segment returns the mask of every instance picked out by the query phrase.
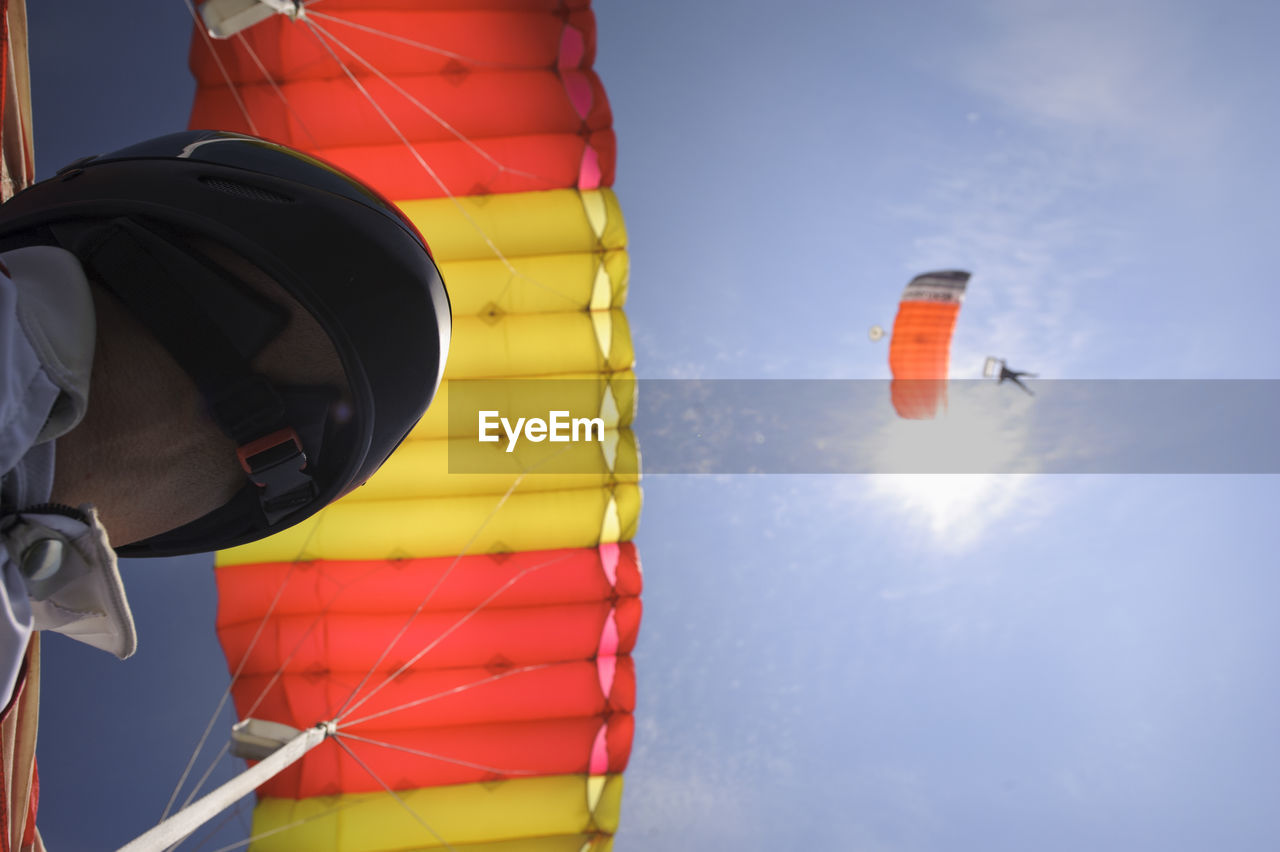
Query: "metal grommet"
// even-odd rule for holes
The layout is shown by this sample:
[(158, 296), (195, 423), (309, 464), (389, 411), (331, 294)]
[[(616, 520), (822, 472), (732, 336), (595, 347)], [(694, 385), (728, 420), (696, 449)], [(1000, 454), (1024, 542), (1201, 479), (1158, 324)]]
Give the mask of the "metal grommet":
[(43, 538), (32, 543), (23, 550), (19, 563), (21, 571), (28, 581), (35, 582), (46, 580), (56, 574), (62, 564), (64, 552), (64, 542), (58, 538)]

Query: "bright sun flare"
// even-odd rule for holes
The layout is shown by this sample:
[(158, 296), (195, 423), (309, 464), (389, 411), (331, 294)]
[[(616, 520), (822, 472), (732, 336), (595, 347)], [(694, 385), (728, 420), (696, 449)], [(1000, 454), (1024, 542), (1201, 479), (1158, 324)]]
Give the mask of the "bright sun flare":
[(1025, 421), (1010, 409), (991, 405), (989, 397), (961, 395), (939, 419), (915, 421), (899, 420), (889, 423), (867, 443), (869, 455), (874, 460), (873, 469), (888, 472), (872, 477), (872, 493), (928, 530), (939, 540), (966, 547), (976, 541), (992, 523), (1012, 508), (1029, 478), (991, 472), (1008, 470), (1026, 444)]

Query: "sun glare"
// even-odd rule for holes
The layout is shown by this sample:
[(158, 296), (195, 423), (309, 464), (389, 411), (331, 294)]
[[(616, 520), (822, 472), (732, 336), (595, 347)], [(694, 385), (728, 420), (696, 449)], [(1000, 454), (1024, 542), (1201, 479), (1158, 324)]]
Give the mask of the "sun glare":
[(956, 394), (944, 416), (931, 420), (890, 422), (867, 443), (874, 470), (885, 472), (871, 477), (873, 493), (896, 513), (906, 515), (911, 523), (927, 529), (937, 541), (964, 548), (976, 542), (990, 525), (1012, 508), (1020, 491), (1027, 485), (1027, 477), (1002, 473), (1013, 469), (1026, 444), (1026, 433), (1017, 410), (1026, 404), (1017, 399), (1004, 406), (993, 405), (990, 393)]

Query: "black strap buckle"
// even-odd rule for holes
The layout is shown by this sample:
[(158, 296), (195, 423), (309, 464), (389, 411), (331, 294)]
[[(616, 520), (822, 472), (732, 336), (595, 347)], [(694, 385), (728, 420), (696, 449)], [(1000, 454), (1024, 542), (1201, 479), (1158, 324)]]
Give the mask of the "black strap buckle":
[(270, 524), (316, 499), (318, 490), (307, 467), (307, 458), (295, 429), (286, 427), (243, 445), (237, 449), (237, 457), (251, 481), (260, 488), (259, 502)]

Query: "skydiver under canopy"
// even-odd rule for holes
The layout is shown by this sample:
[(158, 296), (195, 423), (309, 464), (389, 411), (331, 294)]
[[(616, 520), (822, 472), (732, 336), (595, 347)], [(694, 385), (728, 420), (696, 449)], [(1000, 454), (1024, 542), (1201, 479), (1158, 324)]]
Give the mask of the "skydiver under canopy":
[(1002, 384), (1007, 380), (1011, 381), (1027, 393), (1034, 396), (1034, 392), (1025, 386), (1021, 380), (1022, 376), (1034, 378), (1039, 375), (1023, 371), (1010, 370), (1003, 359), (999, 359), (1000, 369), (998, 384)]

